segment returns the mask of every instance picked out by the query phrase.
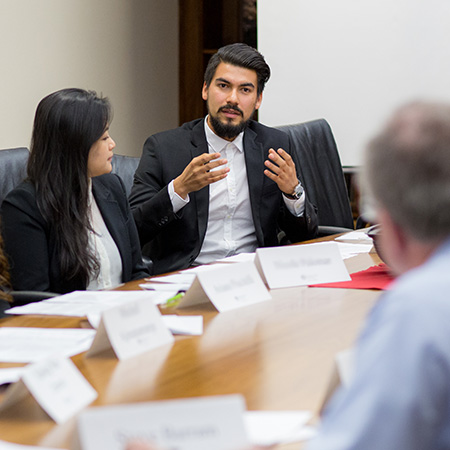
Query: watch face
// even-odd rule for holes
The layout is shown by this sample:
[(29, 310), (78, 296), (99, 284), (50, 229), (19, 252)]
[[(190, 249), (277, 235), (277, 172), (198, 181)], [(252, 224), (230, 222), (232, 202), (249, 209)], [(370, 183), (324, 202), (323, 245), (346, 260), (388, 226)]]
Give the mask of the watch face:
[(303, 192), (303, 188), (301, 184), (299, 183), (295, 188), (294, 192), (294, 196), (298, 198), (300, 198), (300, 196), (301, 196)]

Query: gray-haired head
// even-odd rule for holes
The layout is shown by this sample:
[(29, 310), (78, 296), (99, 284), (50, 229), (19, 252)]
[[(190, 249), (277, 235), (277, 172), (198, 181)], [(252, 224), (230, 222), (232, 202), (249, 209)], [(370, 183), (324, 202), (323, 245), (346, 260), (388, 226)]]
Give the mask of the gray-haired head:
[(363, 176), (370, 194), (378, 204), (388, 211), (393, 221), (419, 240), (432, 241), (443, 239), (450, 235), (450, 105), (441, 103), (415, 102), (406, 105), (397, 110), (382, 131), (367, 146)]

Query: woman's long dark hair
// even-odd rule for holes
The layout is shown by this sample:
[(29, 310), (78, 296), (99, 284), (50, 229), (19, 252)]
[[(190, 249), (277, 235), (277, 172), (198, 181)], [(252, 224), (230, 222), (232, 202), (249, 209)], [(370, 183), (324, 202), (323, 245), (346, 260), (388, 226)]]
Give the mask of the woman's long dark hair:
[(10, 278), (9, 271), (9, 264), (3, 250), (3, 239), (0, 233), (0, 299), (9, 301), (11, 303), (12, 299), (8, 292), (11, 288)]
[(51, 226), (51, 232), (57, 243), (57, 250), (59, 254), (61, 276), (66, 279), (78, 278), (88, 284), (91, 275), (99, 272), (99, 264), (88, 243), (88, 231), (91, 227), (88, 215), (88, 195), (89, 189), (88, 166), (88, 157), (91, 147), (103, 134), (108, 127), (111, 120), (111, 107), (108, 99), (98, 97), (95, 92), (72, 88), (60, 90), (49, 95), (40, 102), (36, 111), (27, 171), (29, 180), (35, 185), (38, 208), (45, 219)]

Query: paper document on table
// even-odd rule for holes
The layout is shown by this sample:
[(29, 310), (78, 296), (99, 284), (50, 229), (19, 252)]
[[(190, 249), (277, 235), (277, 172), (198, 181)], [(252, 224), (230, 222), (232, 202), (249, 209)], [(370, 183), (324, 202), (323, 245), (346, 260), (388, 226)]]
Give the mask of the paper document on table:
[(201, 335), (203, 332), (203, 316), (190, 316), (168, 315), (163, 315), (162, 319), (165, 324), (173, 334), (188, 335)]
[(99, 313), (116, 306), (132, 301), (140, 299), (147, 299), (155, 304), (155, 300), (166, 297), (158, 292), (140, 291), (74, 291), (74, 292), (45, 300), (31, 303), (19, 307), (15, 307), (5, 311), (9, 314), (22, 315), (28, 314), (47, 315), (56, 315), (78, 317), (82, 317), (86, 316), (90, 313)]
[(373, 244), (368, 244), (346, 243), (338, 242), (337, 244), (341, 255), (344, 260), (362, 253), (369, 253), (373, 247)]
[(58, 355), (69, 357), (85, 351), (90, 347), (95, 335), (95, 330), (87, 329), (60, 329), (56, 328), (52, 329), (24, 327), (0, 327), (0, 362), (11, 362), (22, 363), (33, 362), (54, 355)]
[(254, 252), (252, 253), (242, 253), (227, 257), (217, 260), (218, 263), (227, 263), (248, 262), (253, 262), (255, 258), (256, 254)]
[[(203, 332), (203, 316), (194, 316), (164, 315), (162, 315), (161, 318), (163, 322), (173, 334), (184, 335), (201, 335)], [(101, 319), (101, 314), (89, 314), (87, 318), (91, 326), (96, 329), (99, 327)], [(1, 370), (0, 372), (0, 378), (1, 376)]]
[(325, 242), (327, 243), (296, 245), (280, 247), (262, 248), (257, 248), (256, 255), (255, 264), (261, 274), (267, 282), (268, 286), (272, 289), (307, 285), (310, 284), (350, 280), (351, 279), (339, 251), (338, 244), (334, 242)]
[(312, 413), (308, 411), (248, 411), (244, 413), (244, 421), (249, 438), (253, 445), (268, 446), (279, 444), (285, 444), (311, 439), (316, 433), (315, 427), (305, 425), (312, 418)]
[[(25, 370), (26, 366), (22, 367), (1, 368), (0, 371), (0, 385), (3, 385), (13, 383), (19, 380), (22, 375), (24, 370)], [(0, 449), (2, 448), (0, 444)]]
[(169, 275), (154, 277), (144, 279), (148, 282), (168, 283), (177, 284), (181, 284), (190, 286), (193, 282), (195, 278), (195, 273), (190, 273), (181, 272)]
[(346, 233), (336, 238), (336, 240), (341, 241), (352, 241), (363, 242), (372, 243), (372, 238), (368, 236), (367, 231), (367, 229), (359, 229), (361, 230), (357, 230)]
[(243, 397), (236, 395), (228, 395), (174, 400), (170, 400), (103, 407), (91, 408), (81, 413), (78, 419), (78, 433), (81, 449), (88, 450), (106, 449), (111, 450), (122, 450), (129, 440), (134, 439), (150, 441), (155, 445), (162, 448), (182, 450), (225, 450), (246, 448), (249, 444), (244, 425), (243, 416), (245, 405)]

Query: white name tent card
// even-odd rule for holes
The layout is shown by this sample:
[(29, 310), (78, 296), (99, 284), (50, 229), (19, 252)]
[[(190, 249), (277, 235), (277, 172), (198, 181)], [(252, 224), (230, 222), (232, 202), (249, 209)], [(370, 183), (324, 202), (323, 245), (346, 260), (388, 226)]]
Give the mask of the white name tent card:
[(133, 439), (150, 442), (159, 447), (170, 449), (185, 450), (225, 450), (246, 448), (249, 444), (244, 425), (243, 414), (245, 410), (245, 404), (243, 398), (237, 395), (171, 400), (115, 406), (90, 408), (78, 416), (78, 434), (80, 446), (83, 450), (96, 450), (104, 448), (110, 450), (123, 450), (128, 442)]
[(351, 383), (353, 379), (355, 368), (355, 348), (351, 348), (341, 351), (336, 354), (332, 372), (329, 379), (324, 398), (319, 412), (322, 414), (325, 407), (339, 386), (341, 385), (347, 388)]
[(252, 262), (243, 262), (241, 263), (217, 265), (214, 269), (198, 272), (191, 287), (186, 293), (179, 303), (178, 307), (185, 307), (198, 304), (211, 302), (219, 312), (235, 309), (271, 299), (271, 296), (264, 284), (255, 266)]
[(337, 243), (331, 242), (324, 243), (286, 246), (282, 247), (258, 248), (256, 252), (255, 264), (261, 275), (266, 281), (268, 285), (271, 289), (299, 286), (312, 284), (343, 281), (347, 281), (351, 279), (341, 256)]
[(106, 350), (112, 348), (118, 359), (123, 360), (145, 352), (166, 344), (173, 343), (174, 339), (167, 327), (163, 322), (159, 311), (155, 305), (150, 301), (146, 300), (136, 300), (104, 311), (96, 334), (93, 343), (86, 356), (93, 356)]
[(15, 404), (28, 395), (31, 394), (43, 410), (57, 423), (64, 423), (97, 398), (97, 393), (81, 374), (71, 360), (63, 358), (52, 358), (37, 362), (26, 367), (20, 380), (8, 388), (3, 401), (0, 405), (0, 410), (4, 410)]

